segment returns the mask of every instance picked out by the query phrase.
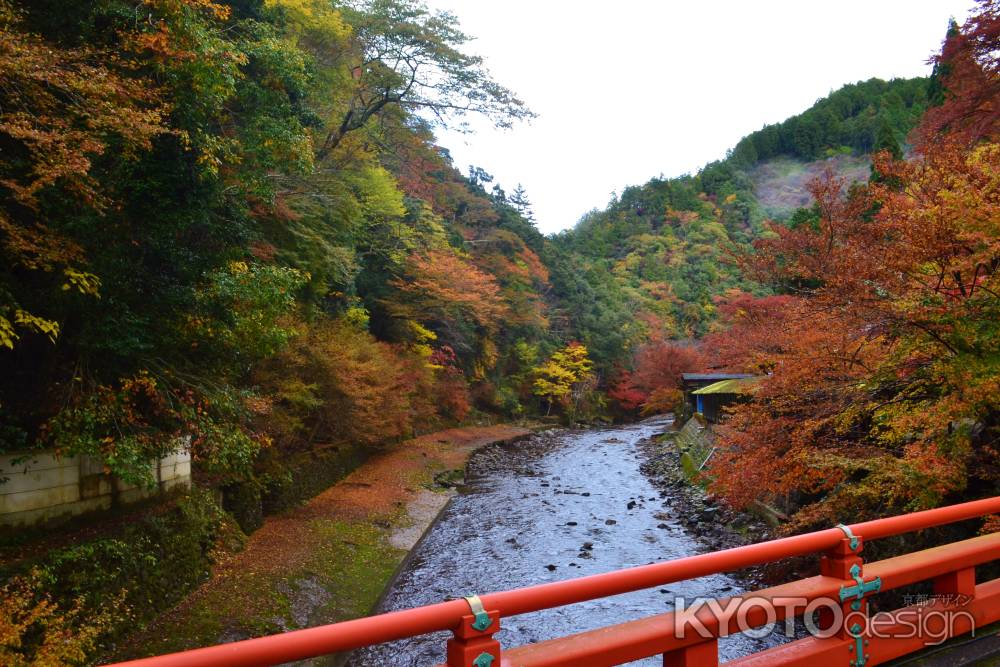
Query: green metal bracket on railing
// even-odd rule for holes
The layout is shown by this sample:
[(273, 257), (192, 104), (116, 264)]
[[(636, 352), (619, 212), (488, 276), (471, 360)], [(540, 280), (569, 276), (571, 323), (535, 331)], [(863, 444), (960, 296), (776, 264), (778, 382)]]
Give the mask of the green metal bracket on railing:
[(855, 659), (850, 661), (850, 667), (864, 667), (869, 656), (865, 652), (865, 647), (869, 642), (863, 638), (862, 632), (862, 628), (860, 624), (854, 624), (848, 631), (849, 634), (856, 642), (848, 648), (855, 653)]
[[(484, 631), (492, 625), (492, 620), (486, 611), (480, 599), (477, 595), (473, 595), (464, 597), (474, 615), (474, 619), (471, 625), (473, 629), (480, 631)], [(489, 659), (492, 660), (492, 655)], [(487, 665), (483, 667), (488, 667), (488, 663)], [(482, 658), (482, 656), (476, 659)]]
[(859, 541), (858, 537), (853, 534), (849, 526), (843, 524), (839, 524), (835, 527), (845, 533), (846, 537), (850, 539), (850, 546), (851, 550), (857, 552), (859, 545)]
[(473, 662), (474, 667), (491, 667), (494, 660), (494, 656), (492, 654), (484, 652), (477, 656)]
[(856, 563), (850, 569), (850, 573), (856, 584), (853, 586), (847, 586), (841, 587), (839, 594), (841, 604), (852, 597), (857, 597), (851, 606), (855, 610), (860, 609), (860, 603), (866, 594), (871, 593), (877, 593), (881, 588), (881, 579), (878, 577), (866, 582), (860, 575), (861, 569)]

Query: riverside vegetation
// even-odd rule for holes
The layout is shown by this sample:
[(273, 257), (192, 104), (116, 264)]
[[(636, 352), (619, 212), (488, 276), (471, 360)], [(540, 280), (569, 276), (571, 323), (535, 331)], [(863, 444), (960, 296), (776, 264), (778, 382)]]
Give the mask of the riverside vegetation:
[[(0, 453), (44, 448), (95, 457), (125, 481), (152, 484), (148, 464), (189, 435), (198, 488), (226, 489), (226, 504), (250, 531), (266, 506), (279, 510), (319, 491), (341, 472), (340, 459), (457, 422), (555, 415), (568, 422), (651, 414), (678, 408), (680, 372), (715, 369), (765, 375), (748, 402), (734, 408), (704, 478), (711, 492), (737, 509), (761, 501), (781, 506), (792, 531), (998, 493), (1000, 210), (998, 206), (998, 2), (981, 0), (966, 25), (951, 25), (931, 78), (848, 84), (799, 115), (746, 136), (726, 157), (693, 174), (628, 188), (570, 230), (548, 238), (537, 231), (525, 189), (504, 191), (481, 166), (459, 171), (432, 133), (475, 112), (504, 127), (533, 117), (528, 105), (491, 77), (452, 15), (432, 12), (417, 0), (100, 0), (0, 1)], [(174, 598), (154, 595), (142, 565), (184, 554), (186, 589), (205, 576), (217, 544), (235, 533), (212, 493), (197, 493), (133, 526), (127, 540), (88, 543), (7, 567), (0, 611), (0, 657), (11, 664), (84, 662), (147, 605), (168, 607)], [(773, 195), (774, 178), (793, 172), (816, 173), (801, 209)], [(81, 588), (74, 576), (104, 568), (110, 559), (139, 578), (107, 576), (108, 590)], [(299, 471), (329, 454), (331, 474), (306, 481)]]

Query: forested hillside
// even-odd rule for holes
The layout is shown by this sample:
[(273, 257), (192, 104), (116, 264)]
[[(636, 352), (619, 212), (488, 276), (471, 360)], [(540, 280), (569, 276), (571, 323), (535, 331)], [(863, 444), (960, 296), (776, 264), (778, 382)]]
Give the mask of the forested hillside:
[[(0, 0), (0, 455), (54, 449), (58, 456), (86, 455), (99, 461), (97, 477), (156, 487), (152, 463), (181, 446), (191, 450), (196, 489), (168, 511), (151, 510), (129, 539), (85, 541), (36, 561), (20, 556), (0, 591), (0, 654), (20, 663), (85, 664), (100, 644), (170, 606), (204, 578), (236, 510), (219, 508), (215, 497), (252, 496), (258, 526), (265, 493), (295, 486), (295, 461), (344, 446), (335, 474), (374, 450), (444, 426), (525, 418), (573, 423), (680, 410), (679, 374), (707, 370), (752, 373), (753, 385), (727, 413), (702, 482), (736, 509), (771, 502), (790, 515), (789, 532), (1000, 493), (1000, 2), (982, 0), (965, 26), (952, 25), (930, 78), (870, 80), (842, 87), (799, 115), (745, 136), (726, 157), (693, 174), (628, 187), (564, 233), (545, 238), (536, 228), (528, 192), (503, 190), (483, 167), (455, 165), (433, 133), (478, 114), (505, 128), (534, 117), (529, 105), (491, 76), (452, 14), (433, 12), (418, 0)], [(292, 504), (332, 483), (319, 473), (283, 501)], [(165, 591), (125, 590), (131, 581), (145, 582), (151, 562)]]
[(721, 161), (710, 163), (694, 175), (668, 179), (654, 179), (642, 186), (628, 187), (602, 211), (588, 213), (575, 228), (556, 237), (557, 244), (579, 258), (590, 274), (619, 294), (618, 300), (640, 323), (637, 337), (690, 338), (706, 334), (715, 323), (718, 300), (736, 289), (763, 295), (762, 287), (745, 278), (726, 255), (764, 234), (764, 221), (776, 211), (765, 209), (756, 195), (762, 172), (772, 161), (781, 166), (778, 174), (770, 174), (770, 187), (794, 170), (803, 172), (807, 161), (842, 163), (845, 156), (865, 156), (876, 150), (888, 149), (900, 156), (906, 137), (927, 106), (929, 79), (886, 81), (875, 79), (842, 87), (801, 114), (748, 135)]
[(628, 188), (603, 211), (592, 211), (572, 230), (547, 240), (536, 230), (525, 191), (505, 192), (478, 166), (462, 174), (433, 139), (434, 126), (460, 124), (467, 113), (484, 114), (503, 127), (532, 115), (513, 92), (492, 80), (480, 60), (462, 51), (467, 39), (452, 18), (406, 0), (337, 5), (317, 0), (268, 0), (224, 4), (201, 0), (157, 0), (143, 3), (141, 21), (127, 2), (3, 3), (2, 252), (0, 331), (0, 450), (46, 447), (100, 456), (112, 471), (135, 480), (177, 437), (190, 435), (201, 468), (223, 478), (250, 476), (260, 452), (300, 449), (316, 442), (377, 442), (467, 418), (473, 409), (511, 416), (557, 411), (569, 416), (594, 416), (644, 403), (654, 386), (624, 397), (630, 374), (661, 340), (698, 338), (718, 327), (718, 309), (744, 292), (763, 297), (771, 289), (740, 274), (730, 255), (765, 234), (765, 209), (755, 196), (755, 175), (774, 161), (827, 159), (885, 148), (897, 155), (932, 94), (928, 80), (869, 81), (845, 86), (802, 114), (744, 137), (727, 158), (694, 174)]
[(841, 166), (855, 177), (873, 150), (902, 160), (924, 111), (949, 99), (944, 65), (932, 79), (869, 81), (844, 86), (799, 115), (746, 136), (725, 158), (689, 175), (627, 188), (602, 211), (590, 211), (574, 229), (546, 239), (536, 230), (525, 191), (504, 192), (481, 167), (462, 174), (434, 142), (433, 129), (477, 112), (504, 126), (532, 117), (530, 109), (463, 50), (468, 40), (452, 17), (407, 0), (338, 5), (319, 0), (259, 0), (229, 4), (202, 0), (148, 0), (139, 13), (126, 2), (6, 2), (2, 8), (0, 227), (4, 260), (0, 275), (0, 451), (42, 447), (99, 456), (113, 473), (140, 481), (147, 463), (188, 435), (201, 469), (222, 479), (251, 477), (260, 453), (301, 449), (317, 442), (381, 442), (484, 411), (510, 417), (556, 411), (571, 418), (671, 404), (648, 399), (663, 383), (649, 375), (721, 363), (667, 341), (691, 341), (726, 328), (747, 302), (780, 298), (783, 291), (740, 260), (753, 244), (780, 237), (783, 229), (814, 229), (826, 212), (814, 205), (772, 226), (754, 189), (789, 172)]
[(264, 0), (221, 4), (207, 0), (151, 0), (147, 2), (4, 2), (0, 3), (0, 253), (0, 451), (53, 446), (65, 454), (90, 453), (126, 479), (142, 479), (148, 462), (189, 434), (201, 469), (223, 476), (247, 476), (260, 450), (299, 448), (314, 442), (382, 442), (443, 422), (462, 421), (473, 407), (515, 415), (565, 401), (567, 377), (555, 396), (533, 391), (533, 369), (574, 338), (573, 307), (559, 302), (555, 286), (572, 284), (574, 271), (535, 229), (523, 190), (507, 195), (479, 168), (464, 177), (432, 139), (435, 124), (459, 124), (466, 113), (484, 114), (501, 126), (531, 117), (529, 109), (462, 49), (467, 39), (451, 17), (406, 0), (337, 5), (320, 0)]
[[(783, 503), (794, 514), (792, 529), (908, 511), (999, 493), (1000, 369), (1000, 296), (1000, 231), (998, 101), (1000, 7), (993, 1), (982, 1), (964, 26), (953, 26), (935, 63), (931, 103), (910, 137), (913, 151), (907, 160), (890, 146), (875, 155), (870, 181), (852, 187), (831, 170), (810, 183), (815, 205), (794, 215), (788, 224), (771, 223), (752, 247), (735, 255), (744, 276), (774, 291), (764, 299), (743, 295), (723, 313), (722, 327), (703, 341), (716, 366), (763, 375), (749, 400), (734, 410), (719, 440), (720, 453), (710, 465), (713, 489), (738, 507), (761, 499)], [(995, 516), (981, 530), (996, 530)]]

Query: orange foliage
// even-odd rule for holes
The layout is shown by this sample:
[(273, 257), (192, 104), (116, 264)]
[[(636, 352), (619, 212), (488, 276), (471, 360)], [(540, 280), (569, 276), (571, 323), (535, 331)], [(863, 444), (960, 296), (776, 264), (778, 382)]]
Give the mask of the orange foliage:
[(469, 413), (471, 406), (468, 384), (460, 369), (454, 368), (449, 368), (438, 372), (434, 381), (435, 404), (441, 415), (455, 422), (462, 422)]
[(774, 356), (783, 350), (784, 337), (774, 335), (775, 331), (781, 329), (786, 318), (792, 315), (799, 305), (796, 297), (785, 295), (759, 297), (740, 291), (734, 291), (718, 301), (718, 310), (723, 330), (707, 335), (703, 340), (703, 346), (711, 355), (711, 367), (736, 372), (760, 373), (772, 371), (775, 361)]
[(123, 613), (121, 608), (107, 607), (96, 613), (84, 614), (82, 600), (70, 609), (59, 608), (44, 591), (43, 574), (36, 569), (24, 576), (13, 577), (0, 588), (0, 662), (7, 667), (60, 667), (71, 664), (84, 664), (91, 655), (100, 637), (110, 629)]
[(61, 49), (17, 28), (19, 17), (5, 2), (0, 6), (0, 85), (0, 134), (23, 158), (0, 165), (0, 231), (3, 238), (3, 250), (9, 262), (29, 269), (50, 271), (56, 266), (82, 261), (80, 247), (53, 230), (39, 215), (37, 195), (46, 188), (58, 188), (80, 205), (102, 210), (110, 202), (91, 174), (92, 158), (105, 152), (111, 141), (116, 141), (116, 150), (124, 157), (149, 148), (153, 137), (166, 131), (163, 123), (166, 110), (150, 83), (118, 73), (121, 63), (114, 55), (87, 48)]
[(940, 54), (932, 60), (941, 76), (944, 89), (944, 103), (929, 108), (916, 134), (918, 146), (930, 146), (945, 138), (969, 146), (984, 138), (995, 137), (1000, 126), (1000, 105), (997, 100), (1000, 90), (1000, 31), (997, 27), (1000, 22), (1000, 0), (978, 0), (979, 7), (960, 30), (950, 33)]
[(640, 347), (636, 353), (634, 360), (635, 370), (631, 373), (623, 373), (614, 388), (609, 392), (609, 396), (617, 400), (624, 409), (629, 410), (646, 403), (658, 392), (656, 402), (659, 406), (668, 395), (660, 390), (679, 390), (682, 373), (700, 370), (704, 367), (704, 357), (696, 348), (662, 340), (655, 340)]
[(217, 21), (225, 21), (231, 14), (230, 8), (210, 0), (144, 0), (149, 16), (147, 21), (150, 29), (132, 34), (123, 36), (133, 50), (144, 54), (159, 62), (193, 61), (199, 56), (193, 40), (182, 30), (177, 27), (184, 25), (183, 14), (188, 11), (201, 12), (208, 17)]
[(829, 491), (844, 480), (849, 471), (840, 463), (854, 456), (870, 457), (872, 452), (858, 445), (855, 432), (841, 427), (844, 414), (863, 402), (863, 391), (860, 384), (866, 374), (866, 367), (879, 358), (881, 348), (856, 335), (839, 318), (810, 311), (802, 304), (771, 331), (778, 351), (769, 358), (776, 371), (758, 385), (752, 402), (737, 407), (718, 439), (719, 451), (712, 463), (713, 491), (725, 496), (736, 507), (745, 507), (757, 499), (782, 496), (792, 490), (812, 494)]
[(678, 389), (665, 387), (654, 390), (643, 405), (641, 411), (643, 415), (647, 416), (668, 413), (678, 413), (683, 409), (684, 399), (684, 395), (682, 391)]
[(390, 283), (398, 292), (388, 304), (391, 313), (396, 316), (421, 322), (437, 321), (447, 326), (459, 319), (468, 319), (483, 329), (489, 331), (495, 330), (508, 311), (500, 296), (500, 288), (494, 278), (451, 250), (431, 250), (425, 253), (410, 258), (408, 279), (396, 279)]
[(434, 372), (423, 359), (394, 346), (376, 341), (370, 334), (343, 323), (327, 322), (313, 327), (308, 334), (296, 338), (286, 350), (257, 369), (255, 381), (270, 398), (272, 406), (262, 417), (262, 427), (272, 434), (281, 446), (298, 446), (315, 442), (354, 442), (376, 444), (409, 435), (418, 424), (433, 418), (436, 409), (432, 403)]
[(752, 403), (737, 407), (711, 466), (716, 490), (740, 507), (760, 497), (792, 495), (806, 503), (795, 519), (800, 527), (933, 506), (972, 489), (988, 488), (1000, 479), (996, 443), (1000, 430), (1000, 272), (1000, 144), (996, 144), (1000, 86), (995, 46), (1000, 24), (997, 2), (986, 1), (958, 36), (950, 40), (941, 61), (952, 66), (943, 79), (947, 92), (945, 105), (929, 113), (917, 134), (919, 159), (895, 162), (885, 152), (874, 158), (879, 181), (844, 193), (844, 182), (829, 173), (810, 184), (820, 215), (816, 226), (772, 226), (773, 237), (757, 241), (754, 252), (740, 260), (749, 276), (798, 294), (782, 312), (763, 312), (759, 322), (733, 320), (733, 330), (716, 338), (727, 362), (775, 369), (759, 387)]

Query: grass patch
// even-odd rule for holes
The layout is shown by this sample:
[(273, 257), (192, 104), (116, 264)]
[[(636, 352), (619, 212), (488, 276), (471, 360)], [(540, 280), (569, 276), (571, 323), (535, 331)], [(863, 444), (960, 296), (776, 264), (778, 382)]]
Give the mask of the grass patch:
[(389, 546), (385, 532), (371, 525), (361, 525), (335, 521), (321, 521), (315, 529), (327, 545), (317, 551), (314, 563), (316, 571), (320, 572), (327, 583), (326, 588), (332, 596), (332, 601), (321, 609), (325, 622), (336, 622), (360, 617), (369, 614), (382, 592), (386, 582), (391, 578), (407, 552)]
[(208, 589), (191, 599), (180, 613), (168, 617), (151, 633), (135, 643), (126, 656), (133, 657), (173, 652), (216, 643), (259, 636), (306, 627), (319, 623), (331, 623), (360, 617), (368, 614), (406, 553), (389, 545), (385, 531), (375, 526), (328, 519), (315, 519), (309, 524), (310, 557), (306, 565), (291, 571), (274, 571), (267, 573), (241, 572), (237, 579)]

